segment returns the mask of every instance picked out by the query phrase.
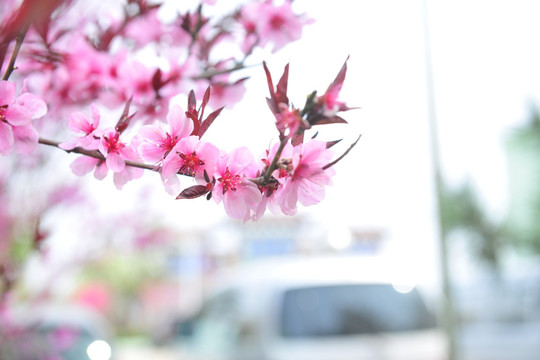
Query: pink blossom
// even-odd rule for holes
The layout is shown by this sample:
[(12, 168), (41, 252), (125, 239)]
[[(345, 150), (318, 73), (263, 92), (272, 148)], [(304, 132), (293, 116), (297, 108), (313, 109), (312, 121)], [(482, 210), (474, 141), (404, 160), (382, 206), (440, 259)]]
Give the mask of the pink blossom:
[(302, 125), (304, 125), (304, 121), (302, 118), (298, 109), (290, 109), (287, 105), (283, 103), (279, 103), (280, 112), (275, 114), (276, 122), (276, 126), (280, 134), (288, 138), (290, 138), (295, 135)]
[(39, 136), (37, 132), (31, 124), (31, 120), (39, 118), (43, 116), (47, 113), (47, 107), (44, 101), (40, 98), (25, 91), (17, 97), (15, 84), (7, 81), (0, 81), (0, 154), (5, 155), (11, 152), (14, 146), (22, 153), (27, 154), (33, 151), (37, 145)]
[(312, 19), (304, 19), (294, 13), (291, 7), (291, 1), (285, 1), (280, 6), (276, 6), (270, 1), (266, 1), (259, 3), (254, 3), (244, 6), (242, 10), (242, 16), (248, 39), (254, 31), (259, 36), (259, 45), (263, 47), (272, 42), (273, 46), (272, 52), (275, 52), (282, 48), (289, 43), (301, 38), (303, 26), (312, 22)]
[(212, 95), (209, 102), (210, 106), (215, 109), (226, 106), (229, 110), (233, 108), (235, 104), (239, 103), (245, 95), (246, 89), (244, 82), (245, 79), (242, 79), (233, 83), (228, 83), (226, 79), (224, 81), (220, 81), (218, 76), (212, 83), (211, 86)]
[(217, 204), (223, 201), (226, 213), (231, 217), (237, 219), (242, 219), (244, 222), (255, 217), (262, 198), (261, 192), (255, 184), (248, 179), (257, 176), (258, 170), (252, 155), (247, 148), (244, 147), (233, 150), (232, 154), (224, 154), (218, 161), (214, 175), (216, 182), (212, 191), (212, 196)]
[(297, 201), (306, 206), (314, 205), (318, 203), (324, 198), (325, 192), (325, 186), (331, 185), (331, 178), (334, 174), (333, 168), (323, 169), (324, 166), (331, 162), (332, 156), (332, 152), (326, 148), (326, 142), (316, 140), (312, 140), (306, 143), (298, 145), (293, 149), (292, 164), (292, 172), (285, 176), (278, 177), (277, 179), (282, 185), (277, 191), (275, 195), (274, 204), (278, 206), (285, 215), (294, 215), (297, 211)]
[(144, 160), (155, 163), (160, 161), (169, 154), (176, 145), (180, 139), (187, 137), (193, 130), (193, 122), (186, 117), (180, 106), (174, 104), (171, 108), (167, 116), (167, 120), (169, 127), (169, 131), (164, 131), (161, 125), (147, 125), (142, 127), (138, 134), (138, 140), (140, 143), (137, 147), (138, 152)]
[(106, 159), (106, 164), (109, 169), (114, 172), (120, 172), (124, 170), (125, 166), (125, 160), (137, 160), (138, 156), (134, 150), (126, 144), (120, 140), (120, 134), (115, 129), (111, 128), (103, 131), (98, 147), (99, 150)]
[[(75, 175), (82, 176), (94, 170), (94, 177), (99, 180), (103, 180), (107, 176), (109, 168), (104, 160), (86, 156), (80, 156), (71, 163), (70, 167)], [(113, 181), (117, 189), (121, 190), (128, 181), (142, 177), (143, 173), (143, 169), (130, 166), (125, 166), (122, 171), (116, 172), (113, 173)]]
[(82, 134), (82, 136), (75, 138), (59, 144), (59, 147), (66, 150), (70, 150), (76, 147), (82, 147), (89, 150), (97, 150), (99, 145), (99, 140), (96, 134), (96, 131), (99, 125), (100, 119), (100, 114), (98, 109), (93, 103), (91, 107), (92, 115), (91, 119), (85, 114), (81, 112), (76, 112), (71, 114), (68, 119), (67, 126), (71, 131)]
[(161, 172), (162, 181), (165, 187), (166, 191), (172, 195), (178, 195), (180, 188), (180, 183), (177, 176), (178, 173), (189, 176), (194, 176), (200, 183), (205, 182), (204, 177), (205, 170), (210, 179), (213, 177), (217, 159), (219, 156), (219, 150), (212, 144), (202, 141), (196, 136), (189, 136), (189, 137), (181, 139), (175, 147), (164, 160)]

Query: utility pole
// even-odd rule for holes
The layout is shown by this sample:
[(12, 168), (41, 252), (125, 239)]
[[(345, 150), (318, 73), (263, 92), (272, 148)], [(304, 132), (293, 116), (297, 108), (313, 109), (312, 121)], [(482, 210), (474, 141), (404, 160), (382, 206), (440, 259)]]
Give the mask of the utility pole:
[(422, 0), (425, 66), (428, 121), (429, 123), (432, 165), (435, 180), (435, 184), (437, 207), (437, 235), (439, 243), (441, 273), (443, 300), (443, 324), (448, 340), (448, 360), (455, 360), (459, 357), (457, 355), (456, 330), (456, 320), (448, 257), (448, 248), (447, 239), (443, 231), (441, 191), (442, 185), (442, 178), (440, 162), (440, 153), (438, 135), (437, 116), (435, 98), (431, 44), (428, 15), (427, 0)]

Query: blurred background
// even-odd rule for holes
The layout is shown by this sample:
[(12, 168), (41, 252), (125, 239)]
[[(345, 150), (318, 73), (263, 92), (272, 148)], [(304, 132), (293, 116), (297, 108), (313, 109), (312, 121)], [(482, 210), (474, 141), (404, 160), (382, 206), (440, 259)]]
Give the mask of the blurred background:
[[(99, 183), (90, 176), (79, 179), (68, 170), (73, 157), (47, 148), (55, 163), (37, 171), (31, 163), (18, 165), (33, 171), (0, 174), (2, 206), (10, 210), (0, 217), (0, 237), (18, 239), (10, 251), (0, 248), (0, 255), (23, 265), (12, 295), (15, 303), (31, 304), (32, 312), (21, 307), (21, 319), (38, 312), (37, 303), (54, 304), (43, 309), (43, 314), (53, 314), (51, 322), (63, 322), (62, 317), (86, 319), (77, 331), (110, 344), (97, 343), (93, 360), (107, 359), (109, 344), (115, 359), (189, 359), (189, 339), (193, 334), (194, 318), (216, 287), (216, 275), (233, 266), (286, 257), (339, 257), (384, 258), (385, 270), (406, 269), (408, 283), (418, 288), (427, 307), (446, 334), (440, 346), (447, 357), (460, 360), (537, 359), (540, 352), (540, 149), (540, 90), (539, 5), (535, 0), (499, 1), (344, 1), (320, 2), (294, 0), (294, 8), (316, 20), (304, 29), (304, 37), (276, 54), (261, 51), (252, 61), (265, 60), (275, 77), (290, 62), (289, 98), (299, 105), (312, 90), (324, 91), (349, 55), (348, 70), (341, 97), (348, 105), (361, 108), (344, 114), (349, 123), (321, 130), (320, 137), (325, 140), (344, 139), (334, 149), (340, 154), (362, 133), (362, 139), (350, 154), (336, 166), (337, 174), (321, 205), (301, 209), (296, 217), (268, 216), (256, 223), (245, 224), (227, 219), (222, 208), (202, 199), (177, 201), (166, 195), (156, 174), (148, 174), (118, 192), (109, 178)], [(206, 136), (227, 151), (241, 144), (261, 153), (275, 137), (272, 115), (266, 106), (267, 86), (261, 66), (239, 72), (238, 77), (249, 75), (245, 99), (232, 109), (226, 109)], [(41, 253), (32, 252), (33, 241), (43, 238)], [(60, 316), (72, 307), (77, 314), (91, 312), (87, 315)], [(64, 340), (71, 335), (56, 331), (54, 335)]]

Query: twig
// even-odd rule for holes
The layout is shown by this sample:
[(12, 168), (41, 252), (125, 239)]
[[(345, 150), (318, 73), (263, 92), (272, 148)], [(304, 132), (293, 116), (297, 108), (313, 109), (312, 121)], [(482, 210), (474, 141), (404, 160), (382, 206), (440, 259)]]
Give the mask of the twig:
[(28, 24), (16, 37), (16, 40), (14, 49), (13, 50), (11, 58), (5, 73), (2, 79), (3, 80), (8, 80), (15, 68), (15, 62), (18, 55), (24, 39), (28, 30), (29, 26)]
[(359, 135), (355, 142), (351, 144), (347, 150), (339, 157), (333, 161), (322, 167), (323, 170), (325, 170), (330, 167), (334, 165), (341, 160), (348, 154), (361, 138), (361, 135)]
[[(70, 150), (66, 150), (59, 147), (59, 142), (41, 138), (37, 141), (41, 144), (58, 148), (65, 151), (69, 153), (75, 153), (84, 155), (98, 159), (103, 160), (107, 160), (99, 151), (95, 150), (88, 150), (83, 148), (77, 147)], [(126, 165), (130, 166), (144, 169), (158, 172), (161, 168), (159, 166), (142, 163), (137, 162), (128, 160), (125, 160)]]
[(268, 183), (271, 175), (273, 171), (276, 167), (277, 163), (278, 162), (282, 152), (287, 142), (287, 140), (284, 136), (281, 140), (280, 145), (272, 161), (267, 170), (263, 176), (263, 181), (264, 183)]

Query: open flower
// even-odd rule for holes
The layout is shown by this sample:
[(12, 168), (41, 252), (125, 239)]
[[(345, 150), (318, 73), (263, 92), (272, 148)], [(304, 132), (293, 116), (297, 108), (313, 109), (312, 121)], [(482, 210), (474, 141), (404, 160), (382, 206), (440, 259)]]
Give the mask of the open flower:
[(99, 140), (96, 135), (96, 131), (99, 125), (100, 119), (100, 114), (98, 108), (92, 104), (91, 108), (92, 114), (91, 118), (87, 115), (81, 112), (72, 113), (68, 118), (67, 127), (74, 132), (82, 134), (81, 136), (59, 144), (59, 147), (66, 150), (70, 150), (76, 147), (82, 147), (89, 150), (97, 150), (99, 145)]
[(9, 154), (15, 145), (20, 153), (27, 154), (33, 151), (38, 143), (39, 135), (31, 123), (32, 120), (42, 117), (47, 113), (47, 107), (44, 101), (40, 98), (25, 91), (17, 97), (15, 84), (8, 81), (0, 81), (0, 154), (3, 155)]
[(106, 159), (107, 168), (114, 172), (120, 172), (124, 170), (125, 166), (125, 160), (137, 160), (139, 157), (133, 149), (120, 140), (120, 133), (113, 128), (103, 131), (98, 147), (99, 150)]
[(216, 164), (217, 159), (219, 156), (219, 150), (213, 145), (201, 140), (196, 136), (189, 136), (189, 137), (181, 139), (175, 147), (164, 160), (161, 172), (162, 181), (165, 187), (166, 191), (172, 195), (178, 195), (180, 188), (180, 184), (177, 174), (192, 176), (201, 183), (204, 181), (204, 172), (206, 171), (208, 177), (212, 178)]
[(306, 143), (299, 145), (293, 148), (292, 165), (292, 172), (286, 176), (278, 176), (277, 179), (282, 184), (275, 193), (272, 203), (279, 207), (282, 212), (287, 215), (294, 215), (297, 211), (297, 201), (306, 206), (314, 205), (318, 203), (324, 198), (325, 192), (325, 186), (331, 185), (331, 178), (335, 172), (331, 167), (327, 169), (322, 168), (332, 160), (332, 152), (327, 149), (326, 142), (316, 140), (312, 140)]
[(265, 47), (268, 43), (272, 43), (273, 47), (272, 51), (275, 52), (291, 42), (301, 38), (303, 26), (312, 22), (312, 19), (307, 19), (294, 13), (291, 6), (291, 1), (284, 1), (281, 5), (277, 6), (271, 1), (248, 4), (242, 8), (242, 19), (240, 20), (246, 30), (246, 36), (253, 38), (254, 33), (257, 34), (260, 46)]
[(185, 116), (179, 105), (173, 105), (170, 110), (167, 116), (167, 121), (169, 125), (169, 131), (167, 132), (159, 125), (147, 125), (142, 127), (138, 134), (138, 140), (140, 143), (137, 147), (138, 152), (144, 160), (155, 163), (160, 161), (167, 156), (176, 145), (180, 139), (184, 138), (190, 135), (193, 130), (193, 122)]
[(231, 217), (237, 219), (242, 219), (244, 222), (256, 216), (262, 197), (260, 190), (249, 178), (254, 178), (257, 174), (258, 170), (252, 155), (246, 147), (234, 149), (232, 153), (222, 156), (218, 161), (214, 175), (216, 182), (212, 191), (212, 196), (217, 204), (223, 201), (226, 213)]

